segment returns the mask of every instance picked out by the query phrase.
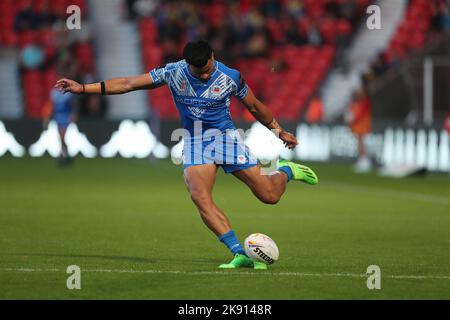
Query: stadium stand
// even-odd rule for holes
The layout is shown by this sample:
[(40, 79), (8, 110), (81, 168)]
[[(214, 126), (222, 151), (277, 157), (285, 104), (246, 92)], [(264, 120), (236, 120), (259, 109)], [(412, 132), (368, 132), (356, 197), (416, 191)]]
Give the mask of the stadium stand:
[(21, 65), (21, 72), (22, 85), (24, 89), (26, 116), (33, 118), (43, 118), (44, 107), (48, 100), (50, 91), (57, 79), (57, 67), (63, 65), (68, 68), (72, 69), (69, 74), (80, 80), (87, 75), (95, 74), (95, 63), (92, 43), (84, 36), (73, 40), (68, 36), (65, 25), (66, 11), (69, 5), (76, 5), (80, 7), (83, 17), (87, 17), (87, 3), (83, 0), (1, 0), (0, 5), (0, 46), (11, 48), (15, 48), (21, 52), (22, 56), (26, 56), (31, 60), (42, 54), (42, 61), (37, 60), (34, 66)]
[(419, 52), (426, 47), (427, 42), (431, 42), (433, 37), (437, 35), (440, 36), (450, 29), (450, 3), (444, 0), (435, 0), (431, 1), (425, 0), (411, 0), (402, 20), (391, 39), (387, 48), (374, 59), (366, 75), (369, 79), (373, 79), (382, 75), (388, 70), (406, 60), (414, 54)]
[[(149, 15), (140, 17), (139, 25), (144, 63), (147, 69), (178, 59), (181, 55), (181, 49), (186, 42), (196, 37), (207, 38), (213, 45), (219, 59), (239, 69), (257, 96), (268, 103), (278, 118), (288, 120), (298, 119), (303, 109), (314, 95), (334, 62), (338, 48), (347, 44), (359, 20), (371, 2), (367, 0), (352, 1), (338, 0), (317, 0), (293, 1), (241, 1), (237, 2), (215, 1), (204, 1), (184, 3), (180, 1), (161, 2)], [(150, 103), (159, 113), (162, 118), (176, 118), (177, 114), (167, 88), (149, 92)], [(234, 119), (250, 119), (248, 113), (234, 101), (231, 108)], [(130, 16), (139, 16), (139, 11)]]
[[(340, 64), (339, 58), (348, 47), (366, 14), (366, 7), (374, 2), (370, 0), (294, 0), (192, 1), (122, 0), (132, 12), (127, 18), (137, 20), (144, 66), (147, 71), (162, 64), (180, 59), (183, 46), (187, 41), (198, 38), (206, 38), (212, 43), (218, 59), (240, 70), (258, 97), (268, 104), (278, 118), (285, 120), (298, 120), (303, 116), (313, 97), (318, 97), (318, 91), (334, 65)], [(89, 18), (89, 1), (83, 0), (1, 0), (0, 5), (0, 47), (13, 48), (36, 59), (40, 52), (45, 58), (38, 68), (28, 68), (22, 64), (21, 77), (27, 116), (40, 118), (50, 90), (57, 76), (57, 65), (71, 60), (78, 62), (67, 75), (79, 80), (95, 78), (96, 64), (92, 41), (88, 38), (70, 38), (67, 31), (62, 31), (61, 25), (67, 16), (66, 12), (67, 6), (75, 4), (82, 9), (83, 19)], [(371, 67), (374, 74), (378, 76), (394, 65), (425, 46), (431, 31), (436, 27), (440, 31), (450, 29), (449, 3), (444, 0), (410, 0), (403, 20), (388, 45), (376, 59)], [(164, 119), (176, 119), (178, 115), (167, 87), (148, 92), (150, 106)], [(253, 120), (240, 104), (233, 100), (231, 110), (234, 119)], [(31, 50), (34, 44), (38, 52)]]
[(385, 52), (385, 58), (388, 63), (392, 63), (397, 59), (401, 60), (405, 59), (409, 51), (424, 48), (426, 36), (430, 28), (432, 15), (431, 6), (431, 2), (427, 0), (412, 0), (410, 5), (401, 24), (397, 30), (388, 47)]

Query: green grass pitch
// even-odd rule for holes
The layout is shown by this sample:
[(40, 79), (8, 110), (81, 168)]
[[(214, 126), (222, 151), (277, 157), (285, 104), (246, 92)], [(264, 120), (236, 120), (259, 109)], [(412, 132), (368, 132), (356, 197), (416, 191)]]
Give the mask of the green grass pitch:
[[(220, 172), (214, 192), (216, 202), (226, 212), (241, 241), (248, 235), (255, 232), (266, 233), (276, 241), (280, 250), (280, 259), (265, 272), (249, 270), (218, 270), (217, 266), (232, 259), (227, 250), (203, 224), (185, 189), (181, 169), (168, 161), (152, 163), (146, 160), (102, 159), (76, 159), (73, 167), (60, 169), (51, 158), (0, 158), (0, 299), (450, 299), (450, 181), (448, 175), (430, 175), (426, 177), (401, 180), (381, 178), (374, 174), (354, 175), (349, 166), (311, 164), (320, 177), (320, 185), (313, 187), (292, 181), (281, 202), (275, 206), (260, 204), (241, 181)], [(381, 290), (369, 290), (366, 285), (368, 265), (378, 265), (381, 269)], [(67, 290), (68, 265), (78, 265), (81, 269), (81, 290)]]

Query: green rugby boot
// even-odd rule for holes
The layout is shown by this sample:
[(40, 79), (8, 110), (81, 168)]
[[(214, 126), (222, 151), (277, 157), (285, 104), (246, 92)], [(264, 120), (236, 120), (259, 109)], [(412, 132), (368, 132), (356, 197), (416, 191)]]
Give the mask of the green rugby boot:
[(316, 185), (319, 181), (317, 176), (312, 169), (303, 165), (298, 164), (291, 161), (285, 160), (279, 160), (278, 163), (278, 168), (285, 166), (288, 166), (291, 170), (293, 174), (293, 179), (296, 180), (312, 185)]
[(268, 268), (267, 264), (263, 263), (264, 262), (254, 261), (254, 269), (257, 270), (267, 270)]
[(253, 260), (242, 254), (236, 254), (233, 259), (230, 263), (220, 265), (218, 268), (221, 269), (225, 269), (244, 268), (253, 268), (254, 264)]

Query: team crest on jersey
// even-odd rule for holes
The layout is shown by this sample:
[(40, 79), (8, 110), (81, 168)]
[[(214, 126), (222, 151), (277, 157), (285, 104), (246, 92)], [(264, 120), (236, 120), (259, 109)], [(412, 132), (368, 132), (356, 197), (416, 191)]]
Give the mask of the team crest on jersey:
[(211, 91), (211, 95), (214, 97), (218, 97), (220, 96), (222, 92), (222, 88), (220, 86), (216, 85), (214, 86), (212, 86)]
[(246, 157), (243, 155), (239, 155), (238, 158), (238, 163), (240, 164), (244, 164), (246, 161)]

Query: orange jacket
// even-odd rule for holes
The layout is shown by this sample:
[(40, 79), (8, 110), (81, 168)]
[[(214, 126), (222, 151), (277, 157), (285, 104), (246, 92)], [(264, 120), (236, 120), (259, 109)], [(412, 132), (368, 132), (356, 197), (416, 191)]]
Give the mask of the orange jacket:
[(350, 128), (354, 134), (363, 135), (371, 132), (372, 128), (372, 105), (370, 100), (368, 96), (366, 96), (361, 99), (353, 102), (350, 109), (353, 116), (353, 120), (350, 124)]

